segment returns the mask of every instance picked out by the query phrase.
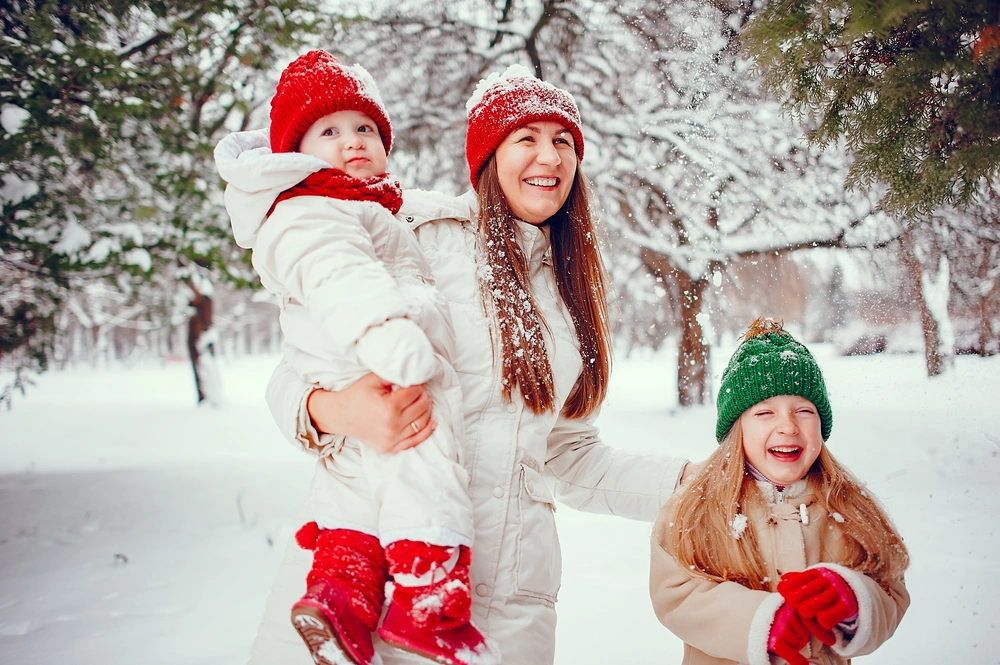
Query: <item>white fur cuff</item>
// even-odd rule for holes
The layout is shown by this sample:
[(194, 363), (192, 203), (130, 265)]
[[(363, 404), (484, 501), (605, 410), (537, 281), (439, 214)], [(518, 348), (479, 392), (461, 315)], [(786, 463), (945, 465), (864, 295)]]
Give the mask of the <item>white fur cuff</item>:
[(771, 593), (761, 604), (755, 613), (751, 623), (748, 638), (748, 651), (749, 665), (770, 665), (771, 661), (767, 648), (767, 644), (776, 613), (785, 602), (779, 593)]
[(857, 629), (853, 636), (847, 637), (840, 630), (833, 628), (838, 641), (830, 648), (838, 655), (847, 658), (857, 655), (871, 637), (873, 614), (873, 601), (860, 574), (841, 565), (830, 563), (822, 563), (809, 567), (814, 568), (824, 567), (840, 575), (855, 594), (858, 606)]

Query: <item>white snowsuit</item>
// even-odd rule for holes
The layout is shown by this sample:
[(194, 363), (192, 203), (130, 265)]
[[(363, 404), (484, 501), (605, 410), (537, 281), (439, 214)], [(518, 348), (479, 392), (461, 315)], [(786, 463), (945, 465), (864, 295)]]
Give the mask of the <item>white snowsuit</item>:
[(252, 262), (265, 288), (278, 296), (286, 359), (304, 380), (331, 390), (342, 390), (370, 372), (400, 386), (428, 383), (438, 427), (424, 444), (398, 454), (381, 455), (353, 440), (341, 451), (339, 445), (322, 451), (328, 473), (319, 479), (320, 498), (311, 516), (322, 528), (350, 528), (378, 536), (384, 546), (404, 538), (445, 546), (472, 545), (472, 509), (468, 494), (469, 476), (461, 462), (463, 432), (461, 390), (451, 363), (455, 341), (446, 301), (434, 287), (431, 270), (411, 229), (377, 202), (334, 199), (322, 196), (299, 196), (279, 202), (269, 217), (267, 211), (279, 193), (330, 164), (302, 153), (270, 153), (265, 131), (229, 135), (216, 148), (216, 164), (227, 185), (225, 199), (238, 245), (253, 249)]
[[(674, 488), (686, 460), (665, 455), (642, 455), (613, 450), (602, 442), (593, 417), (570, 419), (561, 415), (562, 406), (580, 374), (582, 364), (572, 320), (556, 289), (547, 230), (527, 224), (518, 224), (519, 242), (527, 260), (532, 293), (546, 325), (545, 338), (555, 382), (555, 409), (537, 414), (526, 408), (517, 393), (512, 404), (503, 402), (500, 365), (495, 363), (490, 332), (491, 319), (480, 296), (474, 193), (459, 198), (407, 190), (400, 216), (412, 226), (449, 306), (457, 335), (453, 364), (462, 386), (465, 423), (465, 463), (470, 472), (475, 531), (471, 572), (473, 587), (473, 622), (488, 637), (498, 642), (505, 665), (548, 665), (554, 661), (556, 612), (555, 603), (561, 576), (561, 555), (554, 517), (555, 498), (576, 509), (651, 521)], [(291, 543), (278, 572), (251, 655), (250, 665), (308, 665), (309, 657), (288, 620), (288, 608), (303, 591), (302, 581), (310, 559)], [(277, 368), (268, 387), (268, 403), (280, 428), (296, 446), (316, 454), (328, 449), (338, 437), (315, 432), (305, 405), (311, 388), (284, 363)], [(428, 662), (375, 641), (386, 665)], [(314, 484), (307, 495), (303, 511), (307, 515), (321, 492)], [(318, 466), (316, 480), (326, 472)]]

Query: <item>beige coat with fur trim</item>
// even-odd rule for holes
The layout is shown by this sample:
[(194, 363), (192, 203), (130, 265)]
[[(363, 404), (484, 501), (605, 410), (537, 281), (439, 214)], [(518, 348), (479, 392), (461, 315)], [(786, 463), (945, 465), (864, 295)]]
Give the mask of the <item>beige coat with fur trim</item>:
[[(800, 481), (779, 495), (769, 482), (757, 482), (767, 501), (763, 510), (749, 511), (747, 528), (755, 531), (766, 562), (772, 590), (783, 573), (821, 564), (839, 573), (854, 591), (860, 607), (857, 629), (853, 637), (837, 631), (838, 643), (828, 649), (814, 637), (803, 653), (811, 663), (822, 665), (844, 665), (853, 657), (871, 653), (892, 635), (909, 604), (909, 596), (902, 581), (885, 590), (869, 577), (829, 562), (838, 560), (843, 547), (843, 536), (834, 518), (822, 509), (805, 481)], [(716, 583), (693, 575), (663, 549), (677, 505), (676, 495), (662, 509), (653, 531), (650, 577), (650, 592), (655, 612), (662, 623), (685, 642), (683, 665), (775, 665), (787, 662), (767, 652), (766, 644), (775, 613), (783, 602), (779, 594), (749, 589), (735, 582)]]

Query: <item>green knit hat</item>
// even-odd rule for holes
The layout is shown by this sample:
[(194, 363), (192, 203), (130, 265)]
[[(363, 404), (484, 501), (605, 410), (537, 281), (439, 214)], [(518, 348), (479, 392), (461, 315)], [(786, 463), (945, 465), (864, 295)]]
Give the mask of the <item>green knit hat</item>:
[(746, 409), (766, 399), (780, 395), (796, 395), (810, 400), (816, 407), (821, 420), (821, 431), (824, 442), (830, 436), (833, 421), (832, 412), (821, 370), (809, 350), (784, 330), (782, 322), (761, 317), (757, 319), (743, 335), (743, 340), (723, 373), (717, 401), (717, 440), (721, 442), (734, 423)]

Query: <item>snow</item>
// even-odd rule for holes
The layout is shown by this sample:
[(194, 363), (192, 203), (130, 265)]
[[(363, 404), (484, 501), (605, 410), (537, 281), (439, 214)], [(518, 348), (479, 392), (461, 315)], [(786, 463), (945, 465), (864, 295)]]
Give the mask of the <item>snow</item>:
[(0, 204), (10, 203), (16, 205), (27, 199), (36, 195), (40, 191), (36, 182), (23, 180), (13, 173), (5, 173), (2, 179), (3, 183), (0, 189)]
[(482, 100), (486, 93), (492, 86), (511, 79), (520, 78), (535, 78), (534, 74), (527, 66), (520, 64), (512, 64), (506, 68), (503, 72), (493, 72), (485, 78), (480, 80), (466, 104), (467, 111), (471, 112)]
[(70, 213), (69, 218), (63, 227), (58, 241), (53, 247), (53, 252), (68, 255), (74, 254), (91, 243), (91, 234), (77, 220), (75, 216)]
[(938, 333), (939, 343), (937, 351), (943, 358), (949, 358), (954, 354), (955, 344), (955, 338), (954, 329), (948, 313), (948, 305), (951, 282), (949, 278), (949, 264), (947, 256), (941, 255), (936, 273), (936, 277), (932, 277), (929, 270), (925, 268), (921, 274), (921, 290), (923, 299), (927, 309), (938, 326)]
[(379, 108), (384, 110), (385, 106), (378, 88), (373, 78), (367, 70), (358, 63), (344, 69), (351, 72), (360, 83), (362, 89), (376, 104)]
[(748, 523), (748, 518), (742, 514), (737, 514), (731, 524), (731, 533), (733, 537), (738, 540), (742, 537)]
[[(0, 419), (0, 664), (30, 665), (70, 662), (80, 665), (132, 665), (138, 653), (147, 665), (235, 665), (245, 663), (283, 547), (297, 525), (295, 516), (312, 474), (311, 460), (281, 439), (262, 397), (276, 356), (217, 359), (228, 397), (224, 407), (196, 407), (191, 369), (186, 360), (97, 370), (83, 366), (45, 374)], [(1000, 597), (1000, 537), (995, 517), (1000, 511), (1000, 412), (996, 407), (1000, 358), (956, 357), (953, 372), (928, 380), (921, 355), (836, 358), (830, 346), (810, 345), (825, 375), (838, 425), (827, 445), (882, 499), (906, 539), (913, 561), (907, 580), (914, 602), (893, 639), (858, 665), (947, 662), (996, 663), (1000, 648), (995, 598)], [(682, 645), (653, 617), (647, 591), (649, 524), (561, 509), (557, 514), (564, 561), (564, 581), (558, 604), (557, 665), (680, 663)], [(609, 398), (599, 421), (605, 441), (623, 449), (672, 452), (698, 460), (714, 449), (714, 407), (675, 409), (676, 355), (644, 352), (618, 358)], [(715, 384), (733, 348), (716, 348), (712, 353)], [(311, 662), (303, 647), (301, 665)]]
[(335, 665), (352, 665), (353, 661), (341, 650), (334, 640), (329, 640), (319, 649), (318, 654), (323, 657), (326, 661)]
[(123, 264), (139, 266), (143, 271), (148, 272), (152, 269), (152, 258), (148, 251), (142, 248), (133, 248), (125, 253), (122, 259)]
[(15, 135), (21, 132), (24, 124), (31, 116), (30, 112), (22, 108), (12, 104), (3, 104), (0, 108), (0, 125), (8, 135)]

